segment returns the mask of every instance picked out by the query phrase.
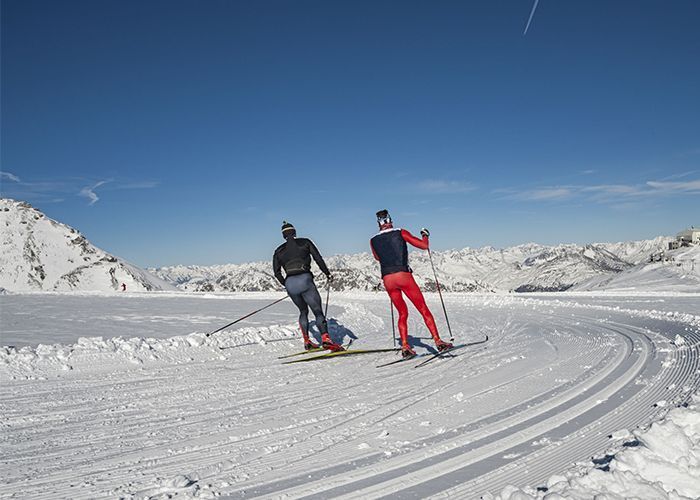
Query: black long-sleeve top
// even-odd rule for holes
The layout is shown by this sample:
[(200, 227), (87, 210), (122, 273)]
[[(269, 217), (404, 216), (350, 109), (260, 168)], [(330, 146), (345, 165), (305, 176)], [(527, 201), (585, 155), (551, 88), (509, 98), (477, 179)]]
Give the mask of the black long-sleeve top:
[(285, 279), (280, 269), (283, 267), (287, 276), (295, 275), (305, 273), (310, 273), (312, 257), (323, 273), (329, 276), (330, 272), (318, 250), (312, 241), (306, 238), (296, 238), (290, 237), (286, 242), (281, 245), (275, 250), (273, 258), (273, 265), (274, 275), (283, 286)]

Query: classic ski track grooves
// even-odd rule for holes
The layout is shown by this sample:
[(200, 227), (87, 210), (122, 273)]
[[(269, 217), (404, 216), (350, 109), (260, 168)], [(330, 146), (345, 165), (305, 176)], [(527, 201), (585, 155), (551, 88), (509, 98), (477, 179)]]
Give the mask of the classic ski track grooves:
[[(607, 328), (607, 332), (622, 337), (627, 348), (616, 357), (616, 361), (605, 366), (607, 371), (598, 373), (598, 377), (576, 387), (568, 392), (574, 396), (583, 389), (587, 391), (593, 384), (615, 369), (626, 359), (630, 359), (630, 365), (610, 384), (602, 384), (600, 390), (590, 395), (572, 409), (557, 409), (555, 416), (528, 428), (526, 433), (520, 430), (496, 443), (492, 442), (471, 453), (474, 458), (463, 452), (451, 459), (435, 460), (435, 466), (417, 466), (418, 461), (430, 461), (409, 456), (403, 460), (394, 459), (390, 468), (379, 471), (374, 467), (369, 467), (367, 471), (357, 469), (341, 473), (315, 481), (308, 478), (296, 488), (269, 490), (270, 484), (258, 491), (254, 488), (245, 490), (245, 497), (281, 494), (293, 498), (363, 497), (372, 498), (384, 495), (399, 495), (403, 498), (419, 498), (440, 493), (445, 487), (444, 478), (448, 473), (465, 469), (468, 464), (506, 453), (520, 443), (533, 441), (566, 421), (571, 420), (595, 408), (601, 400), (607, 400), (628, 384), (633, 385), (634, 380), (649, 363), (655, 352), (653, 344), (640, 329), (621, 327)], [(600, 422), (595, 422), (566, 438), (573, 442), (573, 446), (562, 446), (561, 442), (549, 447), (549, 460), (539, 474), (539, 478), (543, 479), (561, 470), (561, 463), (569, 463), (586, 457), (605, 448), (607, 439), (601, 432), (593, 442), (585, 433), (592, 428), (601, 426)], [(649, 396), (652, 403), (640, 405), (639, 396), (621, 406), (633, 409), (621, 418), (611, 419), (611, 426), (608, 433), (623, 427), (622, 422), (629, 422), (630, 418), (639, 425), (650, 419), (649, 408), (654, 401), (661, 399), (659, 392), (669, 396), (665, 388), (669, 380), (657, 380), (654, 386), (658, 390)], [(486, 487), (498, 490), (491, 477), (487, 482), (481, 482), (480, 488), (465, 490), (465, 484), (454, 491), (458, 496), (472, 498), (484, 492)], [(522, 471), (528, 469), (522, 466), (514, 468), (519, 473), (501, 477), (499, 484), (519, 484), (525, 479)], [(470, 436), (465, 433), (462, 437), (466, 443), (482, 440), (488, 435), (483, 433)], [(634, 339), (640, 352), (633, 356)], [(680, 376), (690, 376), (694, 370), (685, 370)], [(420, 487), (422, 483), (441, 485), (436, 487)], [(457, 448), (459, 444), (452, 441), (447, 448)], [(548, 406), (540, 404), (537, 408), (541, 413)], [(464, 478), (455, 473), (457, 482), (464, 482)], [(597, 322), (587, 321), (588, 326), (599, 326)], [(430, 453), (423, 448), (419, 453), (425, 456)], [(366, 482), (377, 486), (362, 487)], [(505, 464), (504, 468), (511, 469), (515, 466)], [(612, 415), (619, 415), (622, 411), (616, 410)], [(517, 474), (520, 481), (512, 481)], [(276, 484), (280, 485), (286, 482), (277, 480)], [(532, 480), (532, 475), (527, 473), (528, 480)], [(511, 425), (501, 421), (507, 427)], [(496, 385), (489, 390), (497, 389)]]
[[(256, 344), (233, 347), (206, 359), (153, 365), (134, 365), (106, 373), (85, 371), (41, 380), (20, 380), (0, 384), (0, 466), (0, 499), (15, 496), (46, 498), (148, 497), (177, 491), (156, 482), (183, 474), (229, 498), (376, 498), (384, 496), (477, 498), (487, 491), (499, 491), (505, 484), (534, 485), (572, 464), (603, 452), (612, 444), (606, 436), (617, 430), (645, 425), (666, 411), (655, 402), (681, 403), (700, 386), (699, 332), (685, 328), (687, 347), (680, 349), (671, 344), (670, 323), (659, 320), (649, 323), (622, 310), (580, 307), (556, 301), (543, 304), (513, 301), (507, 309), (474, 299), (449, 298), (455, 310), (461, 301), (479, 306), (477, 312), (455, 314), (453, 330), (470, 333), (457, 341), (466, 342), (489, 336), (489, 343), (465, 347), (453, 359), (438, 359), (416, 371), (410, 363), (375, 369), (378, 359), (387, 359), (391, 352), (282, 366), (276, 356), (298, 348), (298, 340), (283, 340), (262, 348)], [(386, 338), (367, 337), (355, 326), (355, 347), (386, 347)], [(382, 317), (383, 306), (360, 298), (364, 310)], [(410, 331), (426, 331), (413, 315)]]
[[(554, 399), (535, 406), (527, 412), (517, 412), (514, 416), (508, 410), (502, 411), (503, 415), (493, 424), (485, 426), (477, 431), (471, 432), (468, 426), (458, 432), (457, 436), (444, 443), (433, 452), (420, 447), (416, 452), (403, 455), (393, 460), (391, 469), (380, 473), (372, 469), (369, 476), (364, 477), (357, 471), (351, 471), (335, 479), (325, 478), (314, 483), (307, 482), (297, 490), (284, 490), (285, 495), (302, 497), (314, 490), (318, 498), (331, 496), (335, 497), (347, 493), (350, 497), (359, 495), (368, 498), (399, 491), (408, 485), (436, 478), (441, 475), (441, 470), (448, 466), (449, 460), (436, 460), (432, 453), (449, 455), (451, 450), (463, 444), (481, 440), (498, 433), (503, 433), (506, 429), (516, 426), (525, 420), (524, 413), (536, 413), (531, 418), (546, 411), (552, 411), (558, 404), (559, 399)], [(605, 367), (607, 371), (598, 373), (591, 369), (597, 376), (578, 386), (567, 391), (568, 397), (574, 398), (584, 388), (589, 388), (618, 366), (621, 361), (629, 355), (631, 349), (629, 345), (624, 352), (619, 353), (615, 362)], [(516, 381), (522, 382), (525, 377), (518, 375), (506, 383), (490, 387), (489, 392)], [(385, 476), (389, 476), (387, 480), (379, 483), (377, 487), (362, 488), (363, 483), (372, 483), (381, 481)], [(557, 409), (558, 416), (551, 419), (557, 421), (569, 415), (561, 410)], [(465, 456), (461, 454), (451, 460), (460, 463), (465, 462)], [(547, 429), (553, 425), (547, 422), (543, 428)], [(495, 445), (491, 443), (486, 450), (492, 450)], [(344, 487), (336, 487), (339, 482), (344, 483)], [(521, 436), (523, 431), (517, 430), (516, 435)], [(264, 491), (264, 497), (273, 491)], [(477, 394), (472, 394), (467, 399), (472, 399)], [(489, 456), (494, 453), (488, 453), (480, 458)], [(432, 462), (437, 462), (435, 466), (428, 465)], [(510, 441), (504, 439), (506, 446)], [(248, 490), (246, 494), (256, 493)]]

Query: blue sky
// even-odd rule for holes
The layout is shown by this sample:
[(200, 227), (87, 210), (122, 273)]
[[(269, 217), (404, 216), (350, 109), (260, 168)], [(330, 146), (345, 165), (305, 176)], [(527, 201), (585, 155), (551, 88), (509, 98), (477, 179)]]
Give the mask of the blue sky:
[(377, 209), (388, 208), (397, 224), (415, 231), (429, 226), (434, 250), (489, 245), (500, 247), (532, 241), (543, 243), (613, 241), (648, 238), (700, 224), (700, 3), (696, 1), (540, 1), (525, 35), (533, 1), (227, 1), (65, 1), (2, 0), (2, 195), (28, 201), (51, 217), (79, 229), (95, 244), (138, 265), (209, 264), (268, 259), (279, 242), (282, 219), (295, 223), (300, 234), (313, 238), (325, 254), (367, 251)]

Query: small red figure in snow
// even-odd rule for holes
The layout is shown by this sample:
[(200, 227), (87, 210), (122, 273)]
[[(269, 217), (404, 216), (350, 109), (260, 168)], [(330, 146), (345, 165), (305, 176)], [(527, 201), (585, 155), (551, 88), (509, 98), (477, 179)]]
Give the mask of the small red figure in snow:
[(408, 358), (416, 355), (408, 342), (408, 333), (407, 329), (408, 309), (403, 297), (403, 293), (408, 297), (420, 313), (432, 336), (438, 350), (442, 351), (452, 347), (450, 343), (443, 341), (440, 337), (433, 316), (426, 303), (423, 295), (413, 277), (412, 271), (408, 265), (408, 253), (407, 242), (420, 249), (426, 250), (429, 246), (429, 232), (426, 228), (421, 230), (422, 239), (417, 238), (405, 229), (394, 228), (392, 220), (387, 210), (382, 210), (376, 213), (380, 232), (369, 241), (374, 256), (380, 263), (383, 282), (393, 305), (399, 313), (398, 326), (402, 344), (402, 356)]
[(122, 286), (122, 291), (126, 291), (126, 284), (124, 283), (122, 283), (121, 288)]

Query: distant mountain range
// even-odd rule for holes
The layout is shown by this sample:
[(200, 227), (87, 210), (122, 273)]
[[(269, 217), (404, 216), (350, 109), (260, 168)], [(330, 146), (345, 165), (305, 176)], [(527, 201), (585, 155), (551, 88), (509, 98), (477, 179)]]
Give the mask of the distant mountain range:
[[(443, 290), (464, 292), (514, 291), (518, 292), (567, 290), (594, 277), (615, 275), (631, 268), (648, 258), (651, 252), (657, 252), (666, 246), (669, 238), (660, 237), (653, 240), (623, 243), (578, 245), (568, 244), (549, 246), (531, 243), (503, 249), (489, 247), (436, 252), (432, 253), (438, 280)], [(266, 261), (235, 265), (203, 266), (170, 266), (148, 270), (184, 290), (197, 291), (247, 291), (282, 290), (272, 274), (271, 263)], [(333, 256), (326, 260), (334, 276), (332, 290), (361, 290), (368, 291), (382, 289), (378, 265), (369, 253)], [(437, 289), (429, 259), (425, 252), (415, 251), (410, 254), (410, 261), (416, 280), (423, 289), (433, 292)]]
[[(53, 290), (84, 290), (117, 291), (124, 282), (128, 291), (177, 290), (201, 292), (254, 291), (283, 290), (273, 275), (270, 261), (209, 266), (181, 265), (143, 270), (93, 246), (75, 229), (50, 219), (26, 203), (0, 198), (0, 226), (2, 230), (2, 251), (0, 255), (0, 288), (10, 291)], [(443, 290), (458, 292), (522, 292), (607, 289), (638, 287), (662, 283), (666, 289), (678, 282), (691, 291), (700, 291), (700, 261), (695, 269), (694, 259), (700, 258), (700, 247), (667, 253), (680, 257), (677, 263), (649, 263), (649, 255), (667, 249), (671, 237), (659, 237), (652, 240), (612, 243), (543, 245), (530, 243), (502, 249), (488, 247), (432, 252), (439, 283)], [(369, 253), (330, 256), (326, 261), (335, 276), (331, 289), (370, 291), (382, 289), (378, 265)], [(424, 290), (435, 291), (437, 287), (427, 253), (422, 251), (412, 251), (409, 259), (416, 279)], [(325, 285), (325, 277), (317, 280)]]

